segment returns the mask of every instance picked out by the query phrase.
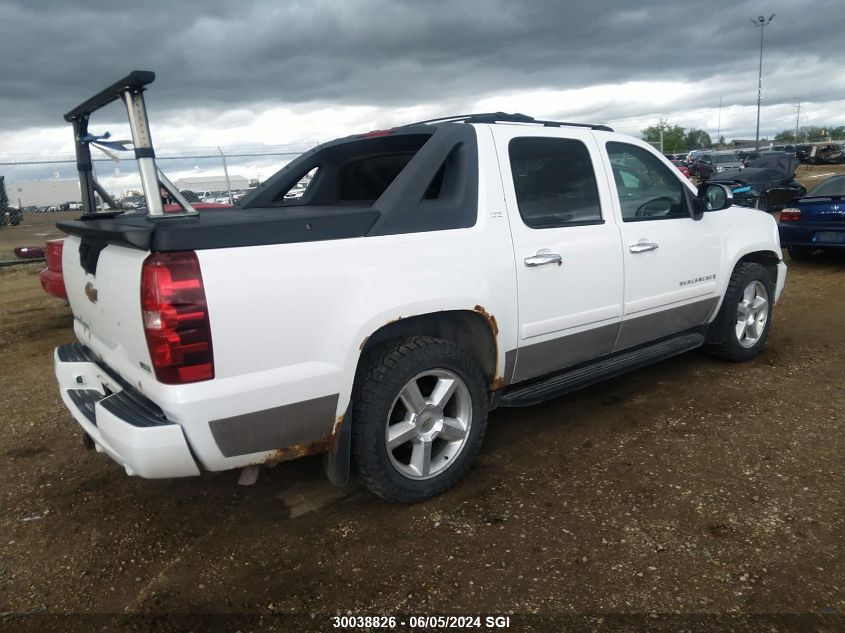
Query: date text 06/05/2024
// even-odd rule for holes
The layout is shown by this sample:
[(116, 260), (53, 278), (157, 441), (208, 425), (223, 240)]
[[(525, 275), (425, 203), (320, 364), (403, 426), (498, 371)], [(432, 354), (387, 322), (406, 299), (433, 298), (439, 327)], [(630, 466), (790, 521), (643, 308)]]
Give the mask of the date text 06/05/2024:
[(345, 616), (332, 616), (332, 626), (339, 629), (352, 628), (376, 628), (393, 629), (399, 626), (414, 629), (445, 628), (450, 629), (497, 628), (506, 629), (510, 627), (510, 616), (491, 616), (431, 615), (411, 616), (400, 618), (393, 616), (377, 616), (345, 615)]

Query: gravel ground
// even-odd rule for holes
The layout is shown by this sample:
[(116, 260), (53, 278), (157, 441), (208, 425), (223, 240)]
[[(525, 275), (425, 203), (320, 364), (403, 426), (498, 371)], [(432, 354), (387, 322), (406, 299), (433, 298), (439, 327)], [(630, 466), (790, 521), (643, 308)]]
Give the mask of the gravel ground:
[[(621, 630), (628, 625), (615, 614), (635, 614), (631, 631), (675, 614), (713, 625), (716, 617), (751, 617), (749, 627), (763, 626), (764, 614), (815, 614), (823, 623), (797, 619), (790, 630), (842, 630), (845, 599), (843, 483), (845, 340), (845, 259), (830, 258), (806, 264), (790, 261), (790, 275), (765, 353), (747, 364), (727, 364), (694, 352), (533, 408), (494, 411), (478, 463), (465, 482), (443, 496), (415, 506), (388, 505), (355, 485), (338, 491), (324, 480), (319, 459), (310, 458), (264, 470), (255, 487), (238, 487), (236, 471), (183, 480), (149, 481), (129, 477), (107, 457), (83, 449), (79, 429), (62, 406), (51, 372), (51, 348), (72, 339), (70, 309), (40, 290), (35, 267), (0, 270), (0, 412), (5, 428), (0, 444), (0, 621), (19, 631), (25, 623), (12, 613), (66, 614), (51, 623), (71, 627), (78, 614), (260, 614), (262, 625), (275, 630), (331, 630), (330, 614), (513, 613), (526, 629), (546, 630), (534, 613), (561, 618), (555, 626), (592, 613), (587, 630)], [(137, 620), (135, 630), (157, 629), (163, 620)], [(297, 625), (278, 614), (305, 614)]]

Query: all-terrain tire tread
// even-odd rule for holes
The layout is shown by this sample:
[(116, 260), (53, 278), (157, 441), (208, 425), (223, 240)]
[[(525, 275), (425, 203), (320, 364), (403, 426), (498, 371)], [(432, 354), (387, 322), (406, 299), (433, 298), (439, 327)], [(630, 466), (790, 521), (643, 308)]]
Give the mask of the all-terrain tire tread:
[[(352, 451), (358, 477), (364, 486), (385, 500), (403, 503), (411, 503), (421, 500), (418, 495), (413, 495), (395, 484), (379, 465), (378, 445), (373, 440), (367, 425), (372, 424), (370, 411), (385, 394), (382, 385), (388, 373), (405, 358), (434, 347), (454, 355), (486, 396), (486, 389), (483, 376), (472, 357), (463, 349), (447, 341), (426, 336), (414, 336), (383, 344), (365, 353), (357, 372), (353, 394), (353, 408)], [(434, 496), (452, 487), (468, 470), (481, 445), (480, 439), (464, 447), (461, 457), (463, 463), (445, 479), (425, 481), (429, 484), (425, 497)], [(486, 426), (487, 403), (485, 398), (481, 398), (482, 419), (473, 419), (473, 425)]]

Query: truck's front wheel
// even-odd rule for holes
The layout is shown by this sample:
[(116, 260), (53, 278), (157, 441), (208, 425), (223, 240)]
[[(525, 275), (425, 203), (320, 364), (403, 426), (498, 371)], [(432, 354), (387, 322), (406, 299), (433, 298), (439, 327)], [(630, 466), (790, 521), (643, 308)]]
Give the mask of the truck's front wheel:
[(765, 345), (771, 324), (771, 320), (775, 291), (775, 284), (769, 271), (761, 264), (750, 262), (743, 262), (737, 266), (732, 275), (719, 313), (711, 326), (712, 331), (707, 334), (712, 343), (706, 347), (710, 353), (722, 359), (737, 362), (749, 360), (757, 356)]
[(469, 353), (446, 341), (425, 337), (411, 337), (368, 352), (363, 360), (356, 381), (353, 405), (353, 457), (359, 477), (366, 487), (386, 500), (407, 503), (419, 502), (448, 490), (465, 475), (483, 440), (487, 418), (487, 393), (483, 375)]

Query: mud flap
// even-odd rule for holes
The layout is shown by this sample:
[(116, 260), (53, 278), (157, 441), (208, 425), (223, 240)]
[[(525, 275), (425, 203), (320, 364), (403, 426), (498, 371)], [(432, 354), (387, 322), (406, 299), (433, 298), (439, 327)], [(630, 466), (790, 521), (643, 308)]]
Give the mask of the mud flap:
[(351, 431), (352, 423), (350, 406), (347, 410), (337, 432), (333, 448), (327, 452), (323, 453), (323, 465), (326, 475), (331, 483), (337, 487), (343, 487), (349, 482), (351, 470)]

